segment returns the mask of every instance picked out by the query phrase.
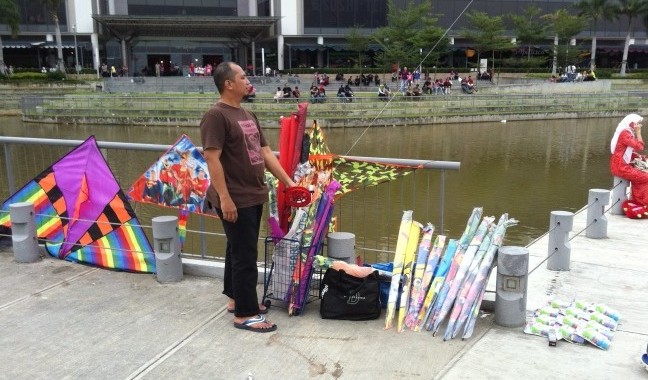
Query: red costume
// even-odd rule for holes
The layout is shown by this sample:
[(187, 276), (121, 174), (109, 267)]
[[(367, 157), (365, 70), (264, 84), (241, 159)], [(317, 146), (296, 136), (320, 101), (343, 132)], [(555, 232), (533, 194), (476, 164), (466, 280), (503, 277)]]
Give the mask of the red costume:
[(642, 119), (638, 114), (627, 115), (619, 125), (612, 140), (611, 147), (612, 154), (610, 164), (610, 169), (613, 175), (628, 180), (631, 185), (631, 198), (634, 202), (645, 206), (648, 205), (648, 173), (635, 168), (632, 162), (633, 159), (640, 156), (637, 152), (644, 149), (644, 143), (636, 138), (633, 129), (629, 124), (642, 122)]

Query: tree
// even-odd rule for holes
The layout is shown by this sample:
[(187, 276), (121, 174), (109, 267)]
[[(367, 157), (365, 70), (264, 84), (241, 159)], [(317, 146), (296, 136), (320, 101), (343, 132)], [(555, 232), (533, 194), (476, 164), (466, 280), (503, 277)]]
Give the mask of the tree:
[(522, 14), (509, 14), (508, 17), (512, 21), (519, 43), (525, 45), (527, 48), (527, 61), (531, 61), (531, 49), (532, 45), (542, 43), (546, 39), (548, 26), (545, 20), (541, 16), (541, 8), (531, 5), (526, 8)]
[(448, 38), (442, 38), (444, 30), (436, 26), (437, 19), (431, 16), (431, 0), (424, 0), (419, 5), (410, 0), (404, 9), (399, 9), (392, 0), (388, 0), (387, 26), (377, 29), (371, 36), (373, 41), (381, 46), (383, 53), (380, 62), (385, 68), (394, 63), (404, 66), (415, 67), (426, 62), (430, 64), (437, 62), (442, 52), (445, 52), (448, 45)]
[(590, 68), (593, 72), (596, 66), (596, 52), (597, 38), (596, 34), (597, 28), (597, 24), (599, 20), (612, 20), (616, 18), (615, 7), (607, 0), (580, 0), (575, 6), (580, 11), (579, 15), (588, 19), (591, 21), (592, 36), (592, 40), (590, 60)]
[(58, 15), (58, 11), (63, 0), (41, 0), (42, 4), (46, 6), (51, 16), (54, 23), (55, 28), (55, 32), (57, 47), (57, 66), (59, 71), (65, 73), (65, 63), (63, 59), (62, 44), (61, 34)]
[[(554, 76), (557, 72), (557, 67), (559, 60), (565, 62), (565, 65), (572, 64), (577, 57), (578, 53), (577, 49), (572, 49), (570, 54), (569, 47), (571, 38), (582, 31), (586, 22), (584, 18), (580, 16), (576, 16), (569, 14), (567, 10), (563, 9), (559, 9), (555, 12), (544, 16), (543, 17), (550, 21), (552, 31), (554, 34), (554, 55), (552, 73)], [(566, 41), (563, 47), (558, 44), (560, 40)]]
[(645, 16), (648, 11), (648, 0), (618, 0), (618, 4), (615, 11), (617, 15), (625, 15), (628, 19), (628, 27), (624, 47), (620, 72), (621, 77), (626, 75), (627, 61), (631, 37), (634, 27), (634, 23), (637, 18)]
[(345, 36), (349, 46), (349, 49), (358, 53), (358, 60), (357, 62), (358, 66), (362, 72), (362, 54), (368, 50), (370, 39), (370, 37), (361, 33), (360, 26), (356, 25), (349, 32), (346, 36)]
[(495, 70), (495, 53), (514, 48), (509, 36), (508, 38), (505, 34), (505, 26), (501, 16), (492, 16), (480, 11), (470, 11), (465, 15), (468, 17), (469, 27), (461, 30), (461, 35), (474, 44), (474, 48), (478, 51), (478, 58), (483, 53), (492, 52), (492, 65), (493, 73)]
[[(9, 27), (13, 37), (16, 37), (19, 31), (19, 27), (20, 17), (19, 9), (15, 1), (16, 0), (0, 0), (0, 24), (7, 24)], [(3, 48), (2, 39), (0, 34), (0, 74), (6, 75), (7, 71), (6, 65), (4, 61)]]

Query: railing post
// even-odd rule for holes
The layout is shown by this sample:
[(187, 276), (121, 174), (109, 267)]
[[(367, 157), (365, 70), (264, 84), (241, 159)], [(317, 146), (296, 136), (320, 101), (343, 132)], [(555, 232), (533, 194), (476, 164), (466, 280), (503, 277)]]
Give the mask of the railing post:
[(328, 234), (327, 241), (327, 256), (333, 259), (347, 262), (348, 263), (356, 263), (355, 244), (355, 236), (353, 233), (345, 232), (333, 232)]
[(528, 275), (529, 253), (528, 248), (517, 246), (503, 246), (498, 249), (497, 260), (496, 294), (495, 307), (495, 321), (498, 325), (506, 327), (516, 327), (523, 326), (526, 321), (527, 287), (528, 281)]
[(588, 199), (587, 220), (586, 237), (595, 239), (607, 237), (607, 229), (608, 223), (607, 218), (605, 215), (605, 206), (609, 205), (610, 194), (610, 190), (600, 189), (590, 189)]
[(570, 259), (571, 247), (568, 238), (569, 233), (573, 227), (573, 223), (574, 213), (565, 211), (552, 211), (550, 218), (548, 246), (548, 252), (547, 269), (555, 271), (565, 271), (570, 270)]
[(9, 194), (13, 194), (15, 192), (15, 188), (13, 170), (12, 166), (13, 162), (11, 159), (11, 148), (9, 144), (3, 144), (4, 150), (5, 161), (6, 171), (8, 183), (8, 188)]
[(28, 202), (18, 202), (10, 205), (10, 215), (12, 235), (12, 242), (15, 261), (21, 263), (32, 263), (40, 260), (40, 250), (37, 239), (34, 209), (33, 203)]
[(612, 206), (609, 212), (614, 215), (623, 215), (624, 213), (622, 206), (623, 202), (627, 200), (627, 189), (629, 185), (629, 181), (625, 179), (615, 176), (613, 182), (613, 186), (612, 190), (611, 197)]
[(173, 216), (160, 216), (152, 219), (155, 259), (156, 263), (157, 281), (161, 283), (178, 282), (182, 280), (183, 276), (182, 262), (180, 256), (180, 248), (177, 225), (177, 217)]

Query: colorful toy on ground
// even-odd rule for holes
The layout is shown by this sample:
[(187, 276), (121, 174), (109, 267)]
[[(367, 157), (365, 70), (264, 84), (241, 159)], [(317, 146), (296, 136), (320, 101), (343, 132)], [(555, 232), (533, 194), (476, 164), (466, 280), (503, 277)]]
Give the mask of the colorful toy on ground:
[[(431, 306), (432, 306), (440, 289), (443, 284), (446, 275), (449, 270), (457, 248), (457, 243), (455, 239), (450, 239), (446, 250), (442, 260), (434, 270), (424, 299), (415, 322), (414, 331), (419, 331), (421, 326), (429, 315), (432, 310)], [(439, 251), (439, 256), (444, 248), (446, 236), (438, 235), (433, 246), (433, 251)]]
[(463, 256), (460, 263), (457, 263), (458, 267), (455, 274), (452, 278), (447, 277), (443, 287), (435, 304), (434, 313), (432, 317), (430, 329), (435, 335), (441, 323), (450, 311), (456, 295), (464, 279), (465, 274), (472, 260), (479, 249), (482, 242), (486, 236), (494, 219), (493, 217), (484, 217)]
[(404, 328), (404, 320), (408, 310), (410, 296), (412, 267), (417, 248), (417, 243), (419, 240), (420, 233), (422, 226), (419, 222), (414, 221), (411, 226), (408, 243), (406, 249), (405, 257), (403, 265), (403, 274), (401, 284), (402, 282), (399, 299), (400, 299), (399, 312), (397, 322), (397, 331), (402, 332)]
[[(438, 259), (438, 254), (435, 261), (434, 256), (430, 256), (430, 253), (434, 228), (433, 224), (429, 224), (424, 228), (422, 237), (418, 247), (414, 273), (408, 311), (407, 315), (405, 319), (405, 324), (408, 328), (412, 329), (424, 298), (425, 294), (433, 273), (433, 267), (428, 270), (428, 266), (435, 266)], [(426, 265), (432, 260), (431, 265)]]
[[(460, 328), (472, 316), (474, 307), (479, 308), (479, 305), (474, 305), (486, 284), (491, 269), (498, 250), (501, 246), (505, 235), (506, 229), (511, 226), (517, 224), (517, 220), (509, 219), (507, 214), (503, 214), (498, 223), (492, 236), (491, 242), (484, 256), (478, 263), (476, 258), (469, 270), (469, 275), (455, 304), (455, 308), (448, 324), (454, 323), (451, 337), (455, 338), (458, 334)], [(455, 315), (455, 309), (461, 309)]]
[[(555, 331), (558, 338), (573, 343), (582, 344), (586, 341), (604, 350), (609, 349), (617, 323), (620, 317), (618, 312), (606, 305), (588, 303), (580, 300), (572, 301), (552, 300), (548, 304), (534, 311), (532, 319), (528, 321), (524, 329), (525, 333), (538, 335), (539, 325), (546, 326), (541, 329), (551, 329)], [(561, 306), (553, 309), (552, 305)], [(555, 311), (548, 313), (550, 309)], [(613, 319), (612, 316), (619, 318)]]
[(413, 222), (413, 211), (408, 210), (403, 212), (403, 214), (400, 225), (395, 254), (394, 259), (394, 265), (388, 299), (385, 322), (385, 329), (388, 329), (392, 327), (396, 308), (396, 304), (399, 292), (399, 288), (406, 252), (407, 244), (408, 246), (409, 236)]

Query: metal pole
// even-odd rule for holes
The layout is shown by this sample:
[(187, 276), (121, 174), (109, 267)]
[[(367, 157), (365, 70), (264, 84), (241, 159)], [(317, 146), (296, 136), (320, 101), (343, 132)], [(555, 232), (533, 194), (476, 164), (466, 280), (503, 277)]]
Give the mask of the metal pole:
[(445, 170), (441, 170), (440, 185), (440, 210), (439, 212), (440, 216), (440, 220), (439, 222), (440, 226), (440, 230), (438, 231), (443, 231), (444, 219), (444, 214), (445, 192)]
[(261, 48), (261, 52), (262, 66), (262, 76), (265, 76), (266, 74), (265, 54), (265, 49), (263, 48)]
[(13, 173), (11, 157), (10, 150), (11, 148), (9, 144), (3, 144), (4, 148), (4, 152), (6, 169), (7, 178), (8, 182), (8, 186), (9, 194), (13, 194), (15, 191), (15, 186)]
[(76, 25), (75, 23), (72, 27), (73, 31), (74, 41), (75, 54), (74, 52), (75, 58), (75, 69), (78, 76), (79, 73), (79, 64), (78, 55), (77, 38), (76, 29)]

